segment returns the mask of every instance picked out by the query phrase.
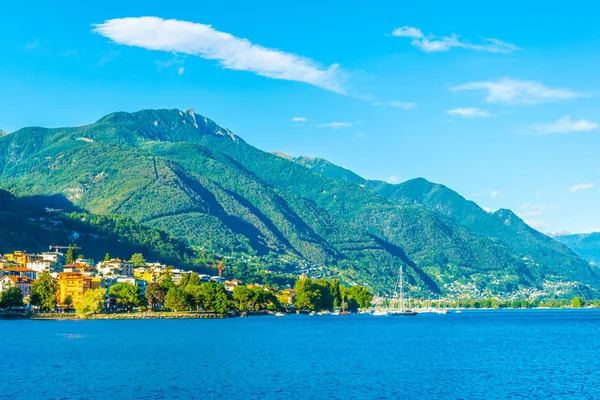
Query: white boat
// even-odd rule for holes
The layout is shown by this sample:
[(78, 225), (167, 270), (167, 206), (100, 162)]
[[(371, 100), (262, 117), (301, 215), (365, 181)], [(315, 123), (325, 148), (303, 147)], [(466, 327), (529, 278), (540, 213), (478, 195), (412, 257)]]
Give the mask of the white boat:
[(285, 313), (279, 312), (278, 312), (274, 314), (276, 317), (284, 317), (285, 315)]
[[(400, 265), (398, 279), (396, 285), (396, 289), (394, 293), (394, 297), (392, 300), (391, 305), (394, 305), (395, 300), (395, 307), (390, 307), (389, 311), (389, 315), (394, 316), (415, 316), (419, 313), (410, 309), (405, 308), (404, 302), (403, 281), (403, 267)], [(399, 299), (398, 298), (398, 287), (400, 292)]]
[(330, 314), (336, 316), (340, 315), (340, 310), (333, 310), (335, 311)]
[(383, 309), (375, 309), (373, 313), (372, 312), (372, 316), (388, 316), (389, 314), (387, 310)]
[(317, 314), (316, 313), (315, 311), (311, 311), (309, 314), (309, 316), (313, 316)]

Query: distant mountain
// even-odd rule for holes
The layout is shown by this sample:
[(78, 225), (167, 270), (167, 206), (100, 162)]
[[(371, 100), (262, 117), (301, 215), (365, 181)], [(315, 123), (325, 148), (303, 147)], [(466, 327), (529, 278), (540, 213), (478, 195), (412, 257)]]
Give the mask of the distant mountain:
[(405, 267), (409, 289), (420, 296), (429, 293), (470, 296), (491, 294), (593, 295), (600, 287), (598, 272), (566, 248), (527, 226), (507, 209), (491, 215), (446, 187), (420, 179), (397, 185), (365, 180), (352, 172), (321, 159), (270, 154), (253, 147), (230, 131), (191, 110), (145, 110), (134, 113), (113, 113), (90, 125), (74, 128), (24, 128), (0, 139), (0, 186), (20, 196), (53, 196), (93, 214), (117, 214), (129, 217), (141, 224), (165, 231), (189, 245), (224, 253), (256, 255), (269, 258), (268, 269), (275, 272), (289, 271), (289, 258), (304, 260), (317, 271), (337, 275), (348, 283), (359, 282), (376, 290), (391, 291), (400, 265)]
[(581, 257), (594, 265), (600, 265), (600, 232), (592, 232), (594, 233), (558, 235), (553, 238), (568, 247)]

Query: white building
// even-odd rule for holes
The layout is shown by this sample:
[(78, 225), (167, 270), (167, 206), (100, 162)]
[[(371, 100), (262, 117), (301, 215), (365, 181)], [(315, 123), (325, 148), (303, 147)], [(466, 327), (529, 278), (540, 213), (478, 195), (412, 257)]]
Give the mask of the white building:
[(133, 265), (131, 263), (117, 259), (112, 259), (110, 260), (101, 262), (97, 264), (97, 268), (98, 272), (105, 276), (108, 275), (124, 275), (130, 277), (134, 275)]

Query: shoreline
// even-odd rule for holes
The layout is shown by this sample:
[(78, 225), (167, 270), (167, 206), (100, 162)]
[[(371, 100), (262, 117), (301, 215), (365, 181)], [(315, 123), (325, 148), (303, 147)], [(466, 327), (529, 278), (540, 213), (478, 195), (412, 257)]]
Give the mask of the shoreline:
[(54, 314), (46, 313), (48, 314), (0, 314), (0, 320), (36, 320), (40, 321), (47, 320), (130, 320), (153, 319), (222, 319), (235, 317), (234, 315), (213, 313), (125, 313), (103, 314), (81, 315), (68, 313)]

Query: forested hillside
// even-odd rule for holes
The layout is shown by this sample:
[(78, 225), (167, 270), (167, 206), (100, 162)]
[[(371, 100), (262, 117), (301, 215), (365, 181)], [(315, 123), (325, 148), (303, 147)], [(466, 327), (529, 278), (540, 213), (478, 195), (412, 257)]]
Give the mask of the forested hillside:
[(292, 159), (256, 149), (228, 130), (190, 110), (146, 110), (135, 113), (113, 113), (90, 125), (74, 128), (24, 128), (0, 139), (0, 186), (20, 196), (61, 196), (80, 209), (97, 215), (118, 214), (168, 233), (192, 246), (226, 254), (246, 254), (273, 260), (300, 259), (346, 281), (365, 284), (376, 290), (391, 291), (399, 265), (405, 266), (409, 290), (422, 295), (432, 293), (482, 295), (489, 293), (516, 294), (541, 293), (545, 295), (572, 293), (590, 294), (600, 288), (599, 274), (566, 248), (526, 226), (512, 213), (503, 210), (492, 216), (445, 187), (422, 180), (407, 182), (404, 186), (365, 181), (356, 174), (320, 159)]

